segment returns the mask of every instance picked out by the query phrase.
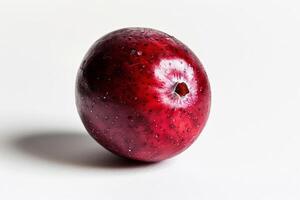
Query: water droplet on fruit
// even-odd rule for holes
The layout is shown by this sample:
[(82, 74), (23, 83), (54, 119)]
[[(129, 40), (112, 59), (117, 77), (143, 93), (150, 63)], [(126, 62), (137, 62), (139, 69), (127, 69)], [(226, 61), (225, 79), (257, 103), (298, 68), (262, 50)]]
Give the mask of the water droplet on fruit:
[(139, 56), (141, 56), (143, 52), (142, 51), (138, 51), (137, 54)]
[(137, 99), (138, 101), (138, 97), (134, 97), (135, 102)]

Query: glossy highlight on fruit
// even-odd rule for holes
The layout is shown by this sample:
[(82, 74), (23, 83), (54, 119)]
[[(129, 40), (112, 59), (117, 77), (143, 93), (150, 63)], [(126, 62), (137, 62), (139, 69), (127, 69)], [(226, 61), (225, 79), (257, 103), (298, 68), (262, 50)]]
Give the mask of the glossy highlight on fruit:
[(209, 114), (211, 94), (208, 78), (200, 61), (190, 49), (177, 39), (167, 34), (157, 30), (146, 28), (125, 28), (110, 33), (96, 41), (86, 55), (77, 74), (76, 87), (76, 103), (78, 112), (85, 127), (91, 136), (100, 144), (112, 152), (120, 156), (135, 160), (151, 162), (160, 161), (176, 155), (188, 148), (196, 139), (204, 127)]

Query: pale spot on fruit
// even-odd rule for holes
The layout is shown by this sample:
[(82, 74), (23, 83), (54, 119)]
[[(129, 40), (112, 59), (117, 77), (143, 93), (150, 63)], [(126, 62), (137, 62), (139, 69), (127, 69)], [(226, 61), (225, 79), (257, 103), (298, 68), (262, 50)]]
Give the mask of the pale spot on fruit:
[(158, 99), (161, 100), (165, 104), (175, 108), (184, 108), (193, 104), (197, 96), (197, 83), (194, 77), (194, 71), (192, 67), (182, 59), (162, 59), (156, 67), (154, 72), (156, 77), (160, 83), (157, 90), (160, 95)]
[(134, 55), (136, 52), (136, 50), (135, 49), (131, 49), (130, 54), (130, 55)]

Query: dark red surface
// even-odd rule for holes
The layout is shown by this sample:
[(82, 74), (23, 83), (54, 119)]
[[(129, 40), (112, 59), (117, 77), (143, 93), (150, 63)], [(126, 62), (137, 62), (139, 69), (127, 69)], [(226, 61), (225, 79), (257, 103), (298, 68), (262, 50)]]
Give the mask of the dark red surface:
[(203, 129), (208, 117), (210, 106), (210, 88), (207, 76), (201, 63), (191, 50), (175, 38), (157, 30), (141, 28), (129, 28), (116, 31), (104, 36), (95, 43), (88, 52), (83, 61), (78, 72), (76, 86), (76, 103), (82, 122), (91, 136), (107, 149), (121, 156), (132, 159), (144, 161), (158, 161), (169, 158), (181, 152), (191, 145)]

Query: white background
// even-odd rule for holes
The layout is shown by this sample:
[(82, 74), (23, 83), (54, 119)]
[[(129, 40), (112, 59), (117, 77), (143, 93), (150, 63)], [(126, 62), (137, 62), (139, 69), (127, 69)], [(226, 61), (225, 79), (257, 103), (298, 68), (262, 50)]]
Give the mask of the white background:
[[(300, 105), (300, 3), (296, 0), (256, 0), (248, 1), (244, 0), (144, 1), (120, 1), (106, 0), (82, 1), (60, 0), (43, 1), (0, 0), (0, 178), (0, 199), (73, 199), (105, 199), (146, 199), (255, 200), (300, 200)], [(108, 32), (128, 26), (139, 26), (159, 29), (173, 35), (188, 45), (199, 57), (205, 66), (211, 82), (212, 92), (212, 109), (208, 123), (198, 140), (186, 151), (175, 158), (152, 165), (135, 165), (116, 158), (96, 144), (86, 133), (76, 111), (74, 100), (74, 86), (76, 73), (83, 56), (95, 40)]]

